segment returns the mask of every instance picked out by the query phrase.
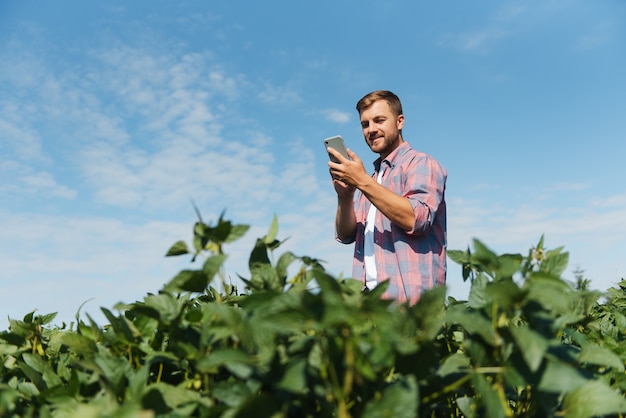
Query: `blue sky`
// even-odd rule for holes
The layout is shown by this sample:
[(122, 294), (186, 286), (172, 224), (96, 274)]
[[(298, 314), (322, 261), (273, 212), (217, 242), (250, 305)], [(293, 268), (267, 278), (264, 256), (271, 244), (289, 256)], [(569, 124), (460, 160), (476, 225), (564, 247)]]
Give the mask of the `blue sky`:
[[(100, 320), (100, 306), (111, 308), (118, 302), (132, 302), (159, 289), (182, 268), (190, 268), (189, 258), (164, 258), (165, 251), (179, 238), (189, 242), (195, 215), (189, 199), (194, 200), (208, 223), (215, 222), (223, 210), (232, 222), (252, 225), (244, 239), (227, 247), (229, 276), (247, 275), (247, 259), (255, 239), (265, 234), (275, 213), (280, 223), (279, 239), (290, 238), (280, 250), (324, 259), (330, 273), (349, 275), (352, 248), (334, 242), (333, 223), (336, 201), (327, 170), (323, 139), (339, 133), (369, 167), (375, 156), (364, 145), (354, 105), (366, 92), (389, 88), (402, 98), (406, 120), (404, 135), (413, 147), (436, 157), (448, 170), (448, 248), (465, 250), (476, 237), (498, 252), (526, 253), (544, 234), (547, 248), (563, 247), (571, 254), (566, 279), (573, 280), (572, 270), (582, 269), (597, 290), (606, 290), (626, 275), (626, 164), (626, 79), (626, 3), (619, 0), (435, 2), (415, 1), (154, 1), (4, 1), (0, 1), (0, 298), (0, 318), (20, 318), (36, 308), (38, 313), (58, 312), (57, 322), (72, 321), (79, 307)], [(450, 262), (448, 276), (450, 294), (464, 299), (468, 294), (458, 266)]]

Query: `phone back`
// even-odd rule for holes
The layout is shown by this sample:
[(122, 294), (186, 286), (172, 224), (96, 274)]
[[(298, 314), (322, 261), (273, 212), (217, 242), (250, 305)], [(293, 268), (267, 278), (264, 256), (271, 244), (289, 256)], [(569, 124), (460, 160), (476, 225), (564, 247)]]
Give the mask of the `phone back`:
[[(338, 135), (324, 139), (324, 143), (326, 148), (332, 148), (341, 153), (345, 158), (349, 159), (346, 147), (342, 137), (343, 136)], [(330, 159), (334, 162), (339, 163), (339, 161), (335, 158), (329, 154)]]

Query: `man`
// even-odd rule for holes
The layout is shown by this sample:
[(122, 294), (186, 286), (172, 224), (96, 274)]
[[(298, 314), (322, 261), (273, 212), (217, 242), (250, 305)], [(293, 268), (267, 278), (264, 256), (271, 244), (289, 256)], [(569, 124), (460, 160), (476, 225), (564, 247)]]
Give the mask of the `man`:
[(349, 160), (332, 148), (328, 150), (340, 163), (329, 162), (330, 173), (338, 198), (335, 227), (337, 241), (347, 244), (355, 243), (352, 278), (363, 280), (366, 289), (371, 289), (383, 280), (389, 280), (389, 285), (384, 297), (414, 304), (423, 292), (437, 285), (444, 284), (446, 275), (446, 219), (445, 188), (447, 172), (433, 157), (415, 150), (403, 139), (402, 132), (405, 120), (400, 100), (394, 93), (387, 91), (375, 91), (364, 96), (356, 105), (365, 141), (373, 152), (380, 156), (375, 162), (373, 175), (368, 174), (362, 162), (356, 154), (348, 149)]

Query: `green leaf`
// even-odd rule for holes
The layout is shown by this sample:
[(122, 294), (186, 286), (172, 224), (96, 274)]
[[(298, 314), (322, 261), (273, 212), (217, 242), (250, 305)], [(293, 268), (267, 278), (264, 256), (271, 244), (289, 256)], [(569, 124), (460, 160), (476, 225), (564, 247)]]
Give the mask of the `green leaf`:
[(196, 252), (202, 251), (206, 245), (208, 241), (208, 237), (206, 235), (207, 225), (201, 222), (196, 222), (193, 229), (194, 233), (194, 237), (193, 241)]
[(255, 246), (252, 251), (250, 255), (249, 262), (249, 267), (259, 264), (271, 264), (267, 252), (267, 246), (265, 242), (261, 239), (257, 239)]
[[(385, 280), (378, 283), (374, 289), (370, 289), (364, 293), (366, 300), (372, 300), (376, 301), (380, 300), (382, 296), (386, 291), (389, 286), (390, 282), (389, 280)], [(361, 288), (363, 286), (361, 281), (359, 280)]]
[[(139, 399), (144, 391), (146, 386), (146, 382), (150, 381), (149, 380), (150, 370), (149, 364), (151, 364), (150, 359), (151, 358), (147, 358), (146, 365), (135, 370), (135, 372), (128, 377), (128, 383), (127, 394), (128, 398), (133, 399)], [(154, 354), (150, 357), (154, 359)]]
[(581, 371), (569, 364), (554, 358), (546, 357), (547, 362), (546, 367), (542, 374), (541, 380), (538, 386), (539, 389), (547, 392), (556, 393), (564, 393), (573, 391), (581, 387), (588, 381), (581, 373)]
[(601, 381), (595, 381), (590, 381), (581, 386), (577, 389), (566, 395), (563, 404), (563, 409), (567, 418), (588, 418), (608, 415), (626, 413), (626, 400), (614, 390)]
[(215, 372), (220, 367), (225, 367), (238, 373), (239, 377), (246, 378), (248, 377), (255, 362), (248, 354), (240, 350), (234, 349), (221, 349), (212, 352), (198, 361), (197, 365), (198, 371)]
[(278, 232), (278, 221), (277, 216), (278, 215), (274, 214), (270, 228), (267, 234), (264, 238), (264, 243), (268, 245), (272, 244), (276, 239)]
[(23, 317), (23, 322), (26, 323), (32, 323), (33, 321), (34, 315), (36, 311), (37, 310), (34, 310), (30, 312)]
[[(28, 321), (22, 321), (9, 319), (9, 322), (11, 333), (9, 333), (18, 336), (31, 338), (29, 337), (35, 332), (36, 326), (27, 320), (30, 315), (32, 316), (32, 312), (31, 314), (25, 316), (24, 319)], [(8, 338), (15, 339), (12, 336)]]
[(0, 333), (0, 339), (5, 341), (12, 345), (17, 346), (15, 347), (20, 347), (26, 344), (26, 340), (23, 335), (13, 332), (4, 332)]
[(506, 415), (504, 407), (496, 390), (487, 380), (485, 376), (481, 374), (474, 374), (472, 377), (472, 381), (475, 387), (486, 410), (485, 417), (500, 417), (504, 418)]
[(591, 344), (583, 346), (579, 355), (578, 360), (580, 364), (588, 363), (613, 368), (621, 372), (624, 372), (624, 364), (619, 356), (608, 348)]
[(153, 312), (157, 312), (159, 316), (157, 317), (166, 322), (168, 322), (178, 317), (184, 308), (186, 303), (187, 298), (177, 298), (168, 293), (161, 293), (157, 295), (147, 295), (144, 299), (146, 307), (153, 310)]
[(476, 401), (474, 398), (465, 396), (467, 397), (460, 397), (455, 400), (459, 409), (463, 414), (464, 417), (469, 418), (476, 418)]
[(276, 266), (276, 270), (278, 275), (281, 279), (283, 286), (284, 286), (286, 278), (288, 274), (288, 269), (292, 262), (299, 258), (291, 252), (286, 252), (281, 255), (278, 261)]
[(207, 283), (200, 291), (204, 291), (209, 283), (219, 271), (222, 267), (225, 260), (226, 260), (227, 256), (222, 254), (218, 254), (210, 257), (206, 260), (203, 266), (203, 271), (206, 275)]
[(536, 372), (539, 368), (542, 362), (548, 347), (548, 340), (544, 337), (536, 332), (525, 326), (516, 327), (512, 325), (509, 329), (515, 340), (516, 344), (529, 368), (532, 372)]
[(418, 417), (419, 395), (419, 389), (414, 375), (402, 376), (385, 389), (379, 398), (375, 398), (367, 403), (362, 418), (413, 418)]
[(449, 258), (454, 262), (458, 264), (462, 264), (467, 263), (470, 261), (470, 255), (468, 251), (454, 250), (449, 249), (446, 253)]
[(41, 325), (45, 325), (51, 323), (57, 315), (57, 313), (55, 312), (53, 313), (45, 314), (39, 317), (38, 316), (38, 321)]
[(181, 240), (182, 241), (177, 241), (168, 251), (165, 256), (167, 257), (170, 256), (176, 256), (190, 253), (186, 243), (185, 242)]
[(36, 385), (31, 382), (19, 382), (17, 386), (17, 390), (23, 395), (27, 398), (33, 398), (38, 396), (40, 392)]
[(468, 305), (472, 308), (478, 309), (483, 307), (487, 305), (491, 300), (489, 296), (486, 292), (487, 285), (490, 283), (488, 277), (483, 273), (479, 273), (473, 281), (470, 290), (470, 294), (468, 300)]
[[(96, 370), (108, 382), (115, 393), (120, 395), (125, 389), (124, 385), (125, 383), (124, 377), (131, 367), (128, 362), (124, 357), (116, 356), (103, 348), (99, 348), (97, 354), (93, 359), (92, 369)], [(82, 364), (87, 365), (84, 361)]]
[(512, 279), (515, 273), (519, 271), (523, 258), (520, 254), (503, 254), (498, 257), (498, 268), (496, 272), (496, 279)]
[(236, 225), (233, 225), (230, 231), (230, 235), (226, 238), (225, 242), (231, 242), (236, 240), (243, 236), (249, 229), (250, 227), (249, 225), (240, 224)]
[(456, 352), (446, 357), (437, 370), (436, 374), (439, 376), (444, 377), (450, 374), (461, 373), (467, 373), (470, 366), (470, 360), (464, 353)]
[(235, 407), (242, 404), (245, 400), (251, 396), (252, 394), (249, 388), (245, 383), (236, 381), (219, 381), (213, 388), (211, 392), (213, 397), (219, 401), (231, 407)]
[(452, 305), (446, 311), (446, 320), (452, 324), (456, 323), (460, 325), (470, 334), (476, 334), (481, 336), (484, 341), (491, 345), (495, 345), (495, 334), (491, 322), (478, 312), (467, 309), (464, 305)]
[(209, 238), (217, 243), (223, 243), (229, 236), (231, 232), (232, 225), (230, 221), (224, 221), (223, 218), (223, 213), (222, 213), (215, 228), (212, 231), (212, 233)]
[(198, 292), (204, 292), (209, 283), (209, 278), (205, 272), (200, 270), (182, 270), (172, 279), (165, 286), (163, 290), (173, 292), (181, 291)]
[[(156, 383), (147, 386), (144, 395), (144, 401), (148, 399), (160, 399), (170, 408), (162, 409), (161, 412), (176, 408), (184, 404), (200, 400), (199, 399), (199, 394), (193, 391), (187, 390), (182, 387), (174, 386), (162, 382)], [(158, 392), (161, 396), (155, 396), (154, 390)], [(150, 401), (146, 403), (150, 406)]]
[(320, 287), (322, 291), (326, 291), (331, 294), (338, 296), (337, 301), (342, 301), (340, 296), (341, 292), (341, 288), (339, 284), (336, 279), (324, 271), (319, 269), (314, 269), (314, 276)]
[(273, 417), (280, 409), (280, 405), (277, 399), (273, 396), (261, 393), (249, 399), (238, 408), (231, 413), (230, 410), (227, 416), (230, 418), (239, 418), (262, 417)]
[(480, 241), (476, 239), (473, 240), (474, 248), (474, 252), (472, 256), (473, 261), (479, 263), (485, 271), (489, 272), (497, 268), (499, 264), (497, 254), (491, 250), (484, 244)]
[(420, 329), (419, 338), (426, 341), (434, 339), (440, 331), (445, 318), (445, 304), (446, 286), (437, 286), (422, 294), (417, 304), (411, 307), (412, 312)]
[(558, 277), (544, 272), (531, 272), (524, 284), (524, 288), (528, 290), (527, 299), (537, 301), (548, 310), (560, 313), (567, 313), (572, 311), (571, 295), (572, 291), (570, 285)]
[(544, 238), (545, 238), (543, 234), (542, 234), (538, 243), (536, 247), (536, 248), (541, 249), (543, 249), (544, 242)]
[(284, 367), (284, 373), (281, 379), (277, 384), (278, 388), (285, 390), (289, 392), (303, 395), (307, 394), (308, 390), (306, 369), (307, 367), (307, 362), (306, 358), (297, 357), (293, 359), (287, 364)]
[(141, 335), (131, 322), (127, 318), (123, 316), (117, 317), (109, 310), (101, 306), (101, 311), (104, 313), (105, 317), (109, 320), (111, 325), (119, 339), (130, 343), (134, 342), (136, 338), (140, 337)]
[(569, 253), (560, 253), (563, 247), (559, 247), (559, 248), (545, 252), (545, 257), (540, 266), (540, 270), (547, 273), (551, 274), (555, 276), (561, 276), (567, 267), (569, 260)]
[(25, 363), (27, 364), (33, 369), (41, 374), (47, 388), (51, 388), (62, 384), (62, 381), (49, 364), (40, 356), (28, 353), (23, 353), (22, 357)]
[(96, 343), (92, 339), (76, 333), (74, 332), (66, 332), (57, 334), (55, 338), (58, 338), (60, 342), (70, 348), (74, 352), (83, 356), (88, 356), (92, 354), (96, 351)]
[(519, 286), (509, 279), (503, 279), (498, 281), (487, 284), (485, 288), (485, 294), (488, 295), (489, 299), (495, 303), (497, 303), (500, 308), (507, 310), (513, 310), (517, 304), (524, 299), (526, 292), (518, 287)]
[(339, 282), (342, 289), (342, 293), (346, 304), (352, 306), (360, 306), (364, 296), (363, 289), (363, 284), (360, 280), (350, 279), (344, 279)]
[(275, 291), (283, 289), (283, 285), (275, 269), (270, 264), (258, 263), (252, 263), (249, 268), (251, 274), (250, 287), (256, 290), (273, 290)]

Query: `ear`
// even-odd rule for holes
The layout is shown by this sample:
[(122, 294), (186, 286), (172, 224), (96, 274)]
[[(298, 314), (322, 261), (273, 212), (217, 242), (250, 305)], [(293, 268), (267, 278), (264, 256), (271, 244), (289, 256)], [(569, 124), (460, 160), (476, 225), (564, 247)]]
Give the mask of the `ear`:
[(404, 125), (404, 115), (402, 114), (400, 115), (398, 115), (396, 123), (397, 125), (397, 129), (401, 131)]

